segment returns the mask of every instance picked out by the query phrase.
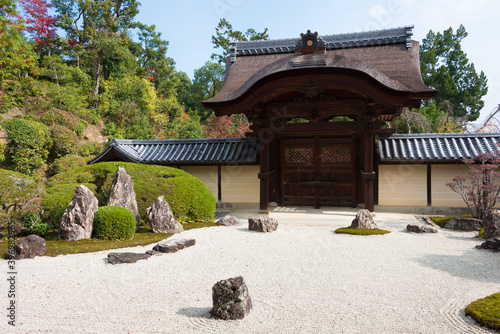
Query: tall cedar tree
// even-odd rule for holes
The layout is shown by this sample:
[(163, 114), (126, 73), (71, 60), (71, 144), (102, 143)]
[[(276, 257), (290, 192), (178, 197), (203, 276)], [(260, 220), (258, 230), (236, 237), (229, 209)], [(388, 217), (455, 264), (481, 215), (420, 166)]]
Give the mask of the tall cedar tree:
[(48, 9), (52, 7), (46, 0), (19, 0), (20, 4), (26, 15), (25, 15), (27, 30), (33, 37), (35, 41), (37, 51), (41, 51), (50, 56), (50, 46), (56, 36), (56, 29), (55, 25), (57, 20), (56, 17), (48, 14)]
[(453, 111), (453, 116), (460, 118), (464, 117), (470, 121), (474, 121), (479, 117), (479, 113), (484, 105), (483, 96), (487, 94), (487, 79), (484, 73), (477, 74), (473, 63), (470, 63), (468, 58), (461, 48), (461, 42), (468, 34), (462, 24), (454, 34), (451, 27), (442, 33), (435, 33), (431, 30), (423, 40), (420, 47), (421, 70), (425, 85), (438, 89), (434, 101), (441, 110), (447, 109), (445, 104), (451, 104)]

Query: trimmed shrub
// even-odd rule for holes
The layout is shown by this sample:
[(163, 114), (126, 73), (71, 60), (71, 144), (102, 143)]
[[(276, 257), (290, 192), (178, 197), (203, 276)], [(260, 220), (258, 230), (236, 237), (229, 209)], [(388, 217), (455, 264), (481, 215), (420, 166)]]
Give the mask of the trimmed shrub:
[(7, 133), (8, 145), (8, 160), (16, 170), (22, 173), (30, 174), (45, 163), (49, 153), (48, 149), (52, 144), (49, 132), (44, 124), (29, 120), (23, 119), (12, 119), (2, 122), (2, 125), (5, 129)]
[(86, 160), (84, 157), (74, 154), (69, 154), (54, 161), (54, 162), (50, 170), (51, 174), (53, 175), (68, 171), (86, 165)]
[(60, 222), (68, 206), (64, 206), (55, 212), (53, 222), (53, 228), (58, 231)]
[(75, 188), (82, 183), (92, 190), (98, 199), (100, 206), (104, 206), (109, 195), (113, 179), (119, 166), (123, 167), (133, 180), (140, 217), (145, 221), (145, 210), (155, 201), (158, 196), (163, 195), (170, 205), (176, 219), (182, 222), (213, 221), (215, 213), (215, 199), (209, 190), (201, 181), (184, 171), (169, 167), (122, 162), (104, 162), (98, 164), (88, 165), (53, 176), (48, 182), (47, 190), (49, 194), (43, 204), (45, 211), (52, 211), (52, 215), (60, 208), (68, 204), (60, 200), (62, 198), (71, 200)]
[(57, 158), (62, 157), (66, 155), (75, 153), (77, 150), (76, 142), (77, 138), (76, 134), (72, 130), (60, 125), (56, 125), (51, 128), (51, 134), (53, 142), (52, 151), (52, 155)]
[(92, 234), (93, 238), (109, 240), (118, 239), (130, 239), (135, 233), (136, 223), (134, 215), (130, 210), (116, 206), (105, 206), (98, 209), (94, 217), (93, 230)]

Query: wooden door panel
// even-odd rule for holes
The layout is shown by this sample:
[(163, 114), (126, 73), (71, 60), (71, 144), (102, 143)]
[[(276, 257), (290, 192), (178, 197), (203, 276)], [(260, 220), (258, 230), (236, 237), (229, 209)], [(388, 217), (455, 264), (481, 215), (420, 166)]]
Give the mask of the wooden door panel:
[(355, 156), (355, 147), (353, 138), (326, 138), (317, 137), (313, 139), (307, 138), (283, 139), (281, 148), (282, 168), (282, 205), (313, 205), (317, 207), (322, 206), (344, 205), (354, 206), (356, 201)]

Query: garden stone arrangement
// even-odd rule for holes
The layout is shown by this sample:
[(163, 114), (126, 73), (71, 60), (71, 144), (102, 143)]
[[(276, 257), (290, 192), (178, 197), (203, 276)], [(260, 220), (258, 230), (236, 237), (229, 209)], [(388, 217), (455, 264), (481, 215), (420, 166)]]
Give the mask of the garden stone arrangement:
[(363, 209), (357, 213), (357, 214), (355, 218), (351, 223), (351, 227), (358, 228), (373, 229), (377, 229), (378, 227), (376, 223), (374, 222), (372, 214), (369, 210)]
[(73, 241), (90, 238), (92, 234), (94, 216), (98, 209), (98, 201), (93, 192), (83, 185), (79, 185), (76, 189), (72, 200), (68, 206), (61, 219), (59, 226), (59, 239)]
[(437, 233), (438, 231), (434, 226), (421, 224), (408, 224), (407, 227), (406, 226), (408, 232), (421, 233)]
[(472, 218), (457, 217), (453, 219), (452, 219), (446, 224), (444, 228), (449, 229), (463, 231), (478, 231), (483, 227), (483, 223), (480, 219)]
[(241, 224), (239, 220), (233, 216), (227, 215), (217, 221), (221, 226), (232, 226), (239, 225)]
[(22, 238), (16, 243), (12, 249), (13, 252), (7, 252), (5, 257), (8, 259), (20, 260), (23, 259), (31, 259), (37, 256), (42, 256), (46, 254), (47, 248), (46, 241), (42, 238), (36, 235), (31, 235), (27, 237)]
[(252, 231), (263, 232), (271, 232), (276, 231), (278, 226), (278, 221), (274, 218), (264, 217), (260, 217), (258, 218), (248, 218), (248, 229)]
[(140, 219), (136, 198), (136, 194), (134, 190), (134, 184), (132, 179), (127, 173), (124, 168), (118, 166), (118, 170), (113, 180), (108, 200), (106, 206), (119, 206), (127, 209), (131, 211), (134, 215), (136, 222), (136, 229), (138, 228)]
[(168, 203), (163, 196), (159, 196), (155, 201), (152, 206), (146, 209), (146, 216), (150, 223), (151, 228), (154, 233), (178, 233), (184, 230), (181, 224), (176, 220)]
[(498, 210), (490, 210), (485, 216), (484, 222), (485, 232), (485, 238), (488, 239), (496, 238), (500, 238), (500, 211)]
[(249, 294), (248, 289), (242, 276), (236, 277), (220, 281), (215, 284), (212, 289), (212, 294), (213, 308), (211, 312), (212, 316), (217, 319), (228, 320), (234, 320), (243, 319), (249, 313), (252, 308), (252, 300)]

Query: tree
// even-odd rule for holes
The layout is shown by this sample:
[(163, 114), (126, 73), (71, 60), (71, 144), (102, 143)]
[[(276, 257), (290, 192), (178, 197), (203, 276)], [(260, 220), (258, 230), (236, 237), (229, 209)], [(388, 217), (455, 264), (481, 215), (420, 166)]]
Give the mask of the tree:
[(460, 26), (454, 35), (451, 27), (442, 33), (435, 33), (431, 30), (423, 40), (420, 49), (420, 64), (424, 82), (428, 86), (439, 89), (433, 101), (440, 108), (446, 108), (442, 105), (448, 101), (453, 108), (453, 117), (460, 118), (464, 117), (470, 121), (474, 121), (479, 117), (479, 113), (484, 105), (482, 98), (487, 92), (487, 79), (484, 73), (477, 74), (473, 63), (470, 63), (468, 58), (461, 48), (461, 41), (468, 35), (463, 25)]
[(205, 137), (210, 138), (230, 138), (245, 137), (245, 133), (250, 131), (249, 124), (244, 115), (236, 115), (216, 117), (213, 113), (207, 120), (207, 125), (204, 126)]
[(55, 24), (57, 20), (56, 17), (48, 14), (48, 9), (52, 7), (46, 0), (19, 0), (20, 4), (26, 14), (26, 24), (27, 26), (26, 30), (33, 36), (38, 50), (50, 55), (50, 47), (56, 37), (56, 29)]
[(225, 60), (226, 56), (230, 53), (230, 43), (232, 40), (243, 41), (248, 41), (267, 40), (269, 37), (268, 32), (268, 28), (265, 28), (263, 32), (258, 32), (252, 28), (247, 29), (245, 32), (234, 30), (232, 26), (226, 19), (222, 18), (216, 28), (216, 34), (212, 36), (212, 43), (214, 48), (219, 50), (220, 53), (214, 53), (211, 55), (211, 59), (216, 61), (220, 64), (225, 64)]
[(207, 61), (201, 68), (195, 70), (193, 83), (191, 89), (191, 93), (196, 101), (195, 104), (194, 109), (200, 117), (201, 121), (204, 122), (208, 119), (213, 112), (212, 110), (206, 109), (202, 106), (201, 101), (214, 97), (218, 93), (222, 86), (224, 77), (224, 67), (219, 63), (211, 62)]
[(498, 169), (500, 166), (500, 156), (497, 152), (493, 153), (484, 153), (480, 154), (474, 159), (465, 159), (464, 161), (469, 167), (469, 175), (460, 175), (454, 178), (452, 182), (447, 184), (453, 191), (461, 195), (472, 215), (476, 218), (483, 220), (487, 212), (494, 207), (497, 201), (500, 197), (500, 184), (497, 182), (500, 178), (500, 173)]
[(29, 43), (27, 42), (22, 34), (25, 28), (24, 24), (17, 18), (17, 13), (15, 1), (11, 0), (2, 0), (0, 3), (0, 85), (6, 79), (18, 78), (23, 74), (27, 73), (35, 65), (35, 56)]

